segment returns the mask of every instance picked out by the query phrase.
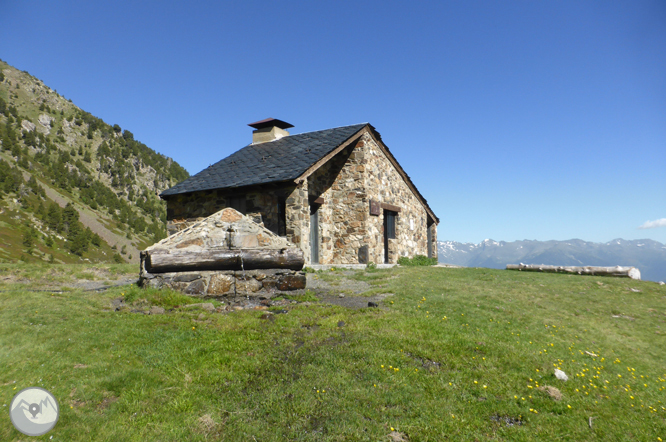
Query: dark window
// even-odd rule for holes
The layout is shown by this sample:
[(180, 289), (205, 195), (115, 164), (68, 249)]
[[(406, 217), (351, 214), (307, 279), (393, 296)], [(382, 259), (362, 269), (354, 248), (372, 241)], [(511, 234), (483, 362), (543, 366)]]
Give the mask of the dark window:
[(246, 200), (245, 196), (235, 196), (229, 198), (229, 202), (228, 206), (235, 209), (236, 210), (243, 214), (247, 213), (246, 212)]
[(396, 223), (397, 213), (392, 211), (387, 210), (385, 213), (385, 219), (386, 237), (393, 240), (396, 236)]
[(278, 200), (277, 209), (278, 225), (277, 234), (280, 236), (286, 236), (286, 202), (285, 198), (281, 197)]

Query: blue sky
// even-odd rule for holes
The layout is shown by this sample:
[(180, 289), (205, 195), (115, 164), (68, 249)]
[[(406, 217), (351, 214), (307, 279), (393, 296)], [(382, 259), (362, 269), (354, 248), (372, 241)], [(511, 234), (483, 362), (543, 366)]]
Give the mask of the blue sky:
[(372, 123), (440, 219), (439, 239), (462, 241), (578, 238), (601, 243), (619, 237), (627, 239), (651, 238), (666, 244), (666, 1), (474, 1), (400, 2), (392, 1), (280, 2), (258, 1), (229, 2), (73, 1), (45, 2), (0, 0), (0, 59), (39, 78), (86, 111), (130, 131), (148, 146), (174, 159), (193, 174), (251, 142), (251, 129), (246, 124), (272, 116), (293, 123), (292, 134), (364, 122)]

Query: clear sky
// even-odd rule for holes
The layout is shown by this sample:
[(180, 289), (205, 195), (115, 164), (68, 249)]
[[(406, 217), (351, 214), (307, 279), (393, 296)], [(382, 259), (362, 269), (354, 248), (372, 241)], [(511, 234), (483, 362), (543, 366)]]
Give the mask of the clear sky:
[(0, 59), (32, 74), (85, 110), (111, 124), (118, 124), (151, 148), (173, 158), (193, 174), (251, 142), (251, 129), (246, 124), (272, 116), (293, 124), (292, 134), (364, 122), (372, 123), (440, 219), (438, 239), (462, 241), (578, 238), (590, 241), (649, 238), (666, 243), (666, 3), (662, 1), (385, 1), (114, 1), (0, 1)]

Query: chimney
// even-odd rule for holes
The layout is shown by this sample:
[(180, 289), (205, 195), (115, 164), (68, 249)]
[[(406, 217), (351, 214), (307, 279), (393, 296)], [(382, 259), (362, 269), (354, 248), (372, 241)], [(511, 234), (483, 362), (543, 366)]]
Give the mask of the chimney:
[(247, 125), (254, 128), (252, 140), (252, 144), (257, 144), (274, 141), (290, 135), (285, 129), (290, 128), (295, 126), (281, 120), (272, 118), (269, 118)]

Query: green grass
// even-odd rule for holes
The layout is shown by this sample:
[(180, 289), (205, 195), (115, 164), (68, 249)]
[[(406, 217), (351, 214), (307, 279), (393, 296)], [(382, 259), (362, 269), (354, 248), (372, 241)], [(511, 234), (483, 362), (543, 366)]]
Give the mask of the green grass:
[[(412, 267), (356, 273), (354, 277), (382, 284), (395, 295), (386, 299), (381, 308), (355, 310), (324, 304), (293, 304), (287, 313), (261, 320), (262, 310), (212, 314), (178, 309), (164, 316), (111, 311), (111, 300), (133, 293), (155, 305), (174, 306), (183, 303), (181, 294), (122, 287), (99, 293), (70, 292), (59, 294), (14, 291), (0, 293), (0, 331), (2, 363), (0, 367), (0, 403), (8, 405), (16, 391), (29, 386), (44, 386), (58, 398), (62, 411), (56, 429), (36, 440), (73, 441), (83, 440), (122, 441), (291, 440), (306, 441), (387, 440), (393, 429), (411, 441), (470, 440), (657, 440), (666, 438), (666, 287), (624, 279), (487, 270)], [(10, 424), (8, 413), (0, 414), (1, 440), (16, 440), (22, 437)], [(564, 398), (556, 402), (538, 386), (557, 386)], [(569, 375), (569, 382), (557, 381), (552, 372), (557, 366)], [(522, 424), (506, 426), (506, 420)]]
[(435, 265), (439, 262), (437, 258), (429, 258), (423, 255), (415, 255), (413, 258), (403, 257), (398, 258), (398, 264), (402, 266), (428, 266)]

